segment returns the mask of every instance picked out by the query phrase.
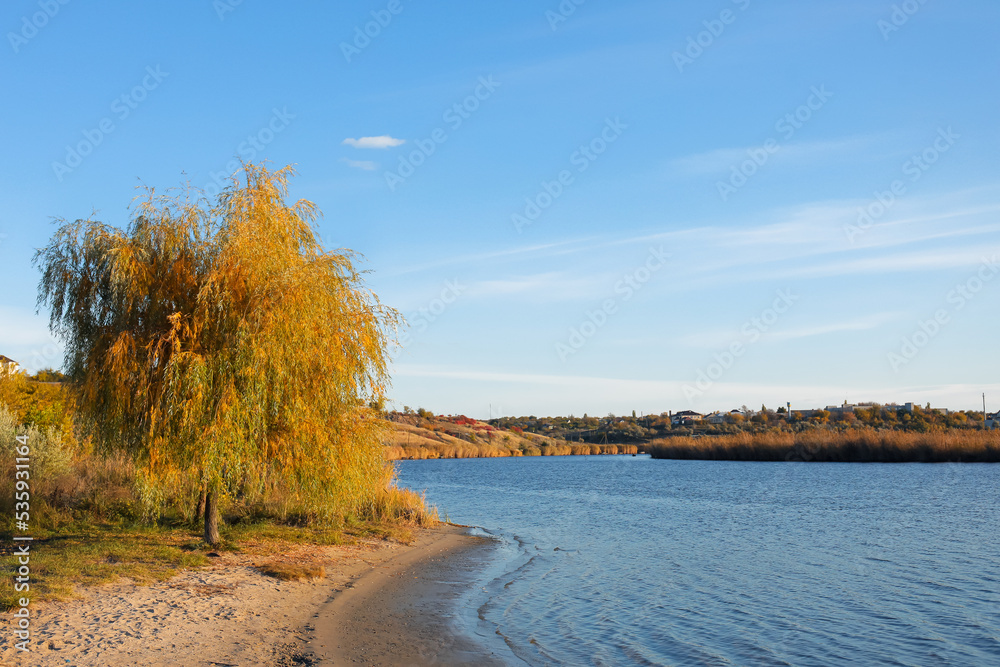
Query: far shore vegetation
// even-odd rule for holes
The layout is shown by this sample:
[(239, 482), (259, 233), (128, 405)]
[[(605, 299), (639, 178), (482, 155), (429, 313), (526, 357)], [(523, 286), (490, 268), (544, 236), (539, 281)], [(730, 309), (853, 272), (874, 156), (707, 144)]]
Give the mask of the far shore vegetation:
[(954, 429), (924, 432), (881, 430), (868, 427), (831, 431), (813, 430), (794, 432), (743, 433), (701, 438), (686, 436), (656, 440), (645, 446), (652, 458), (743, 461), (857, 462), (864, 463), (1000, 463), (1000, 431)]
[(386, 443), (386, 457), (393, 459), (475, 458), (520, 456), (625, 454), (648, 453), (655, 458), (738, 460), (857, 461), (1000, 462), (1000, 430), (984, 428), (983, 413), (947, 411), (911, 405), (907, 407), (870, 405), (860, 407), (809, 411), (808, 417), (796, 412), (745, 409), (720, 416), (717, 420), (693, 419), (686, 412), (679, 415), (580, 417), (504, 417), (482, 422), (465, 416), (438, 416), (423, 408), (387, 413), (394, 428)]
[(640, 449), (639, 444), (571, 442), (560, 438), (525, 431), (517, 427), (506, 429), (461, 415), (455, 416), (437, 416), (422, 408), (417, 411), (392, 412), (386, 415), (394, 428), (386, 440), (385, 456), (391, 460), (414, 459), (470, 458), (622, 454), (636, 454)]

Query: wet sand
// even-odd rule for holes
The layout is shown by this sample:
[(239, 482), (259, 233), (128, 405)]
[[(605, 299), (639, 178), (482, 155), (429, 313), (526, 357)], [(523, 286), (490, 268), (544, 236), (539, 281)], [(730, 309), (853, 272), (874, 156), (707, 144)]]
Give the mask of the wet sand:
[(63, 665), (115, 667), (218, 666), (364, 665), (506, 664), (464, 635), (454, 615), (455, 603), (468, 588), (493, 547), (489, 540), (468, 536), (462, 527), (443, 525), (433, 529), (416, 530), (412, 546), (378, 541), (355, 546), (294, 545), (282, 556), (282, 560), (324, 565), (325, 577), (308, 581), (282, 582), (259, 573), (253, 556), (225, 553), (208, 568), (186, 571), (165, 582), (147, 586), (124, 582), (80, 590), (80, 598), (65, 602), (40, 603), (32, 609), (32, 653), (18, 653), (10, 641), (0, 648), (0, 665)]
[(492, 540), (468, 536), (463, 528), (443, 525), (440, 529), (421, 533), (414, 548), (372, 569), (318, 610), (309, 643), (310, 650), (302, 656), (317, 665), (505, 665), (504, 659), (466, 636), (456, 615), (456, 605), (472, 583), (493, 545)]

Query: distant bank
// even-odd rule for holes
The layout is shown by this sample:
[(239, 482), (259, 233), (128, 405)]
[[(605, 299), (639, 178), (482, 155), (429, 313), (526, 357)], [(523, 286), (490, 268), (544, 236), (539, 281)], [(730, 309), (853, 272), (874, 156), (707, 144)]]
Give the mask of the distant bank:
[(1000, 430), (985, 431), (968, 428), (935, 428), (927, 433), (865, 427), (845, 428), (813, 428), (796, 432), (780, 430), (712, 435), (680, 435), (635, 443), (595, 443), (577, 442), (514, 428), (506, 429), (465, 417), (438, 417), (426, 412), (422, 415), (395, 415), (392, 421), (393, 428), (386, 442), (385, 455), (389, 460), (585, 455), (604, 455), (649, 453), (654, 459), (757, 461), (854, 462), (1000, 463)]
[(797, 433), (747, 433), (710, 437), (678, 437), (656, 440), (645, 446), (645, 450), (655, 459), (722, 460), (739, 461), (867, 462), (896, 463), (912, 462), (933, 463), (1000, 463), (1000, 431), (945, 430), (926, 433), (917, 433), (868, 429), (850, 429), (843, 431), (808, 431)]
[(386, 443), (386, 459), (395, 460), (537, 456), (636, 454), (644, 450), (643, 446), (635, 444), (577, 443), (542, 435), (497, 428), (486, 423), (463, 417), (398, 417), (393, 420), (393, 429)]

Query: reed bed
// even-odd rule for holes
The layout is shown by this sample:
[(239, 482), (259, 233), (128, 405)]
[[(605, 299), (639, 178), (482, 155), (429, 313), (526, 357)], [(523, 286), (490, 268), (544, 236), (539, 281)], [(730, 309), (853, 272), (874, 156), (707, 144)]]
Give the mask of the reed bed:
[(745, 433), (708, 437), (674, 437), (653, 441), (645, 448), (655, 459), (668, 459), (752, 461), (867, 462), (899, 463), (908, 462), (936, 463), (953, 462), (987, 463), (1000, 462), (1000, 431), (951, 430), (922, 433), (869, 429), (838, 431), (815, 430), (798, 433)]
[(507, 457), (530, 456), (550, 456), (636, 454), (639, 449), (637, 445), (601, 445), (591, 444), (557, 443), (534, 445), (523, 444), (519, 447), (466, 443), (442, 444), (433, 443), (414, 445), (388, 445), (384, 451), (388, 460), (410, 460)]

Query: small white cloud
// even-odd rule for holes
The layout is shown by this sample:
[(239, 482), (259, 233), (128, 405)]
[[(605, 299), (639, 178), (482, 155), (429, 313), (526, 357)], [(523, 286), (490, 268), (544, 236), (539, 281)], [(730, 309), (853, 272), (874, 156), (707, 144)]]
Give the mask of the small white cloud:
[(373, 137), (347, 138), (343, 140), (342, 144), (351, 146), (361, 149), (384, 149), (401, 145), (406, 142), (405, 140), (394, 138), (388, 135), (382, 135)]
[(342, 161), (346, 163), (350, 167), (367, 171), (374, 171), (379, 167), (378, 163), (371, 161), (360, 161), (343, 158)]

